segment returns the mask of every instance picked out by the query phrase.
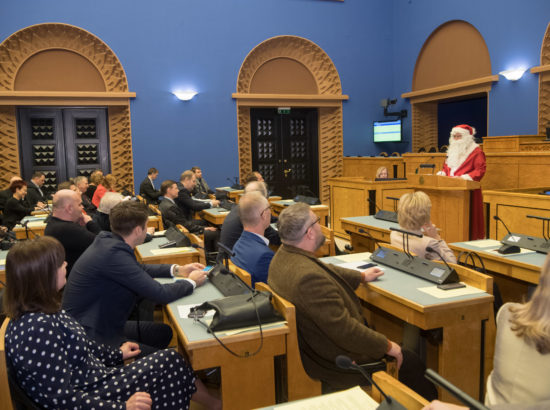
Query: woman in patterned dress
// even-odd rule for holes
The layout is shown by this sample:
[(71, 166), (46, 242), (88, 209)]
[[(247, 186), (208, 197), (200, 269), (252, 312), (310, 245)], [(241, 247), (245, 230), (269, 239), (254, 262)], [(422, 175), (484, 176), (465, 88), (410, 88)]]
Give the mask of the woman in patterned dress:
[(34, 402), (43, 408), (67, 409), (71, 408), (150, 409), (187, 409), (191, 398), (210, 408), (221, 408), (221, 403), (210, 395), (180, 355), (172, 350), (161, 350), (123, 367), (123, 360), (134, 357), (140, 353), (139, 346), (132, 342), (126, 342), (118, 349), (99, 344), (88, 338), (82, 326), (60, 308), (60, 289), (64, 286), (66, 265), (63, 246), (54, 238), (46, 236), (16, 244), (9, 252), (6, 261), (6, 278), (7, 282), (4, 304), (6, 313), (11, 319), (6, 332), (5, 342), (8, 364), (12, 368), (18, 384)]

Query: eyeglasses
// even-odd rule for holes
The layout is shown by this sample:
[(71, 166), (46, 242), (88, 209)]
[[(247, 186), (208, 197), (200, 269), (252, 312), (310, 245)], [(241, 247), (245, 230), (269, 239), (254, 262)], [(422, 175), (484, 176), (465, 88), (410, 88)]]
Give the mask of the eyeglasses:
[(265, 209), (261, 211), (260, 215), (261, 217), (264, 213), (264, 212), (269, 210), (269, 211), (271, 215), (271, 210), (272, 208), (270, 204), (269, 206), (265, 208)]
[(316, 220), (309, 225), (308, 226), (305, 230), (303, 235), (305, 235), (309, 229), (313, 227), (316, 224), (320, 222), (321, 218), (319, 217), (317, 217)]

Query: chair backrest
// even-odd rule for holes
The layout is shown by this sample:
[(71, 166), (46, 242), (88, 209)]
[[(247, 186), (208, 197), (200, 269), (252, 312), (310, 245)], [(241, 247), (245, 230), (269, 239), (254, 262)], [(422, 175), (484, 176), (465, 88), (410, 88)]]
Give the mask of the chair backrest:
[(228, 262), (229, 271), (230, 270), (234, 273), (244, 282), (249, 286), (251, 287), (252, 285), (251, 274), (244, 269), (241, 268), (237, 266), (230, 260)]
[(302, 399), (317, 396), (321, 394), (321, 382), (313, 379), (308, 376), (303, 367), (298, 344), (295, 307), (293, 304), (274, 292), (268, 285), (262, 282), (257, 282), (255, 285), (256, 289), (272, 292), (273, 297), (272, 302), (274, 306), (281, 314), (288, 323), (289, 332), (286, 337), (286, 372), (288, 395), (289, 401)]
[(162, 214), (157, 205), (151, 204), (148, 205), (148, 206), (151, 211), (156, 215), (158, 216), (159, 220), (159, 229), (157, 229), (161, 231), (164, 230), (163, 219), (163, 218)]
[(8, 379), (7, 368), (7, 360), (5, 352), (5, 336), (7, 325), (10, 319), (6, 318), (3, 323), (0, 329), (0, 397), (2, 398), (0, 401), (0, 409), (5, 410), (9, 410), (13, 409), (9, 385)]
[(316, 253), (317, 257), (332, 256), (336, 256), (335, 245), (334, 231), (326, 226), (321, 225), (321, 230), (326, 239), (325, 243)]

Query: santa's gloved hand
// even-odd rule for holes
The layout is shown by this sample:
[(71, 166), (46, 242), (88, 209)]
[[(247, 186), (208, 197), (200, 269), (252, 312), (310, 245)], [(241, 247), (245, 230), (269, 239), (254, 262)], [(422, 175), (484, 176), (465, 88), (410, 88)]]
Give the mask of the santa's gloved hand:
[(444, 176), (446, 175), (444, 171), (439, 171), (435, 174), (439, 176)]
[(472, 181), (474, 180), (468, 175), (470, 174), (464, 174), (460, 176), (462, 179)]

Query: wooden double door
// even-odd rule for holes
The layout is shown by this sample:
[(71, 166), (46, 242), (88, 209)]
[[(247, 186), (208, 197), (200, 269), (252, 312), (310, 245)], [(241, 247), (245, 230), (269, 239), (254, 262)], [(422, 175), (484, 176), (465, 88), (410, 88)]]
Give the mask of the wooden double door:
[(253, 169), (261, 173), (270, 190), (272, 195), (278, 195), (284, 198), (293, 198), (297, 195), (319, 196), (318, 109), (307, 108), (293, 109), (281, 111), (275, 108), (262, 108), (260, 109), (251, 109), (251, 120), (252, 138), (251, 142)]

